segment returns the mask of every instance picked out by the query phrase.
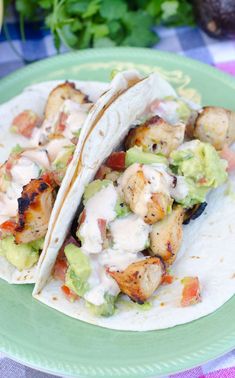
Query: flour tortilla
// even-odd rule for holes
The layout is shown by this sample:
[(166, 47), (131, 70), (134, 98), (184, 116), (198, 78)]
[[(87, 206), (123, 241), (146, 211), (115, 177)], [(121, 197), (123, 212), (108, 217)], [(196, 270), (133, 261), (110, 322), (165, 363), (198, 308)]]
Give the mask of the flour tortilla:
[[(200, 217), (184, 227), (184, 232), (183, 242), (175, 263), (172, 267), (172, 275), (176, 278), (172, 284), (160, 287), (151, 299), (152, 306), (148, 311), (144, 311), (142, 306), (132, 303), (126, 295), (118, 302), (116, 313), (110, 317), (95, 317), (87, 310), (84, 299), (70, 303), (65, 297), (60, 288), (61, 282), (52, 278), (51, 274), (58, 252), (68, 232), (86, 184), (91, 181), (100, 165), (120, 143), (127, 133), (132, 122), (138, 118), (144, 110), (154, 99), (172, 95), (174, 91), (169, 85), (156, 75), (152, 75), (147, 79), (135, 85), (118, 98), (104, 113), (102, 119), (96, 123), (83, 148), (75, 175), (77, 175), (58, 217), (48, 248), (47, 253), (41, 261), (38, 278), (33, 294), (35, 298), (53, 308), (71, 317), (99, 326), (119, 330), (142, 331), (161, 329), (189, 322), (211, 313), (217, 309), (233, 296), (235, 289), (235, 255), (234, 251), (235, 239), (235, 224), (234, 220), (235, 202), (233, 196), (225, 195), (227, 183), (221, 187), (211, 192), (208, 196), (208, 205), (205, 211)], [(198, 276), (200, 281), (202, 298), (202, 302), (186, 308), (180, 306), (182, 288), (181, 279), (187, 276)], [(235, 188), (235, 175), (231, 179), (231, 185)], [(67, 228), (62, 226), (67, 223)]]
[[(53, 209), (48, 227), (48, 231), (45, 238), (44, 247), (41, 256), (44, 257), (55, 222), (74, 175), (82, 146), (87, 134), (93, 122), (101, 116), (105, 108), (118, 96), (137, 81), (141, 80), (139, 73), (134, 70), (129, 70), (117, 75), (113, 81), (109, 84), (99, 82), (73, 81), (78, 89), (88, 95), (89, 99), (95, 103), (91, 111), (88, 115), (80, 135), (73, 159), (68, 168), (66, 174), (59, 191)], [(10, 126), (14, 117), (20, 112), (26, 109), (30, 109), (42, 116), (45, 105), (49, 94), (51, 90), (64, 81), (51, 81), (38, 84), (28, 87), (19, 95), (8, 102), (0, 105), (0, 139), (2, 144), (0, 152), (0, 163), (3, 163), (8, 157), (11, 150), (17, 143), (24, 147), (29, 146), (28, 141), (23, 137), (10, 133)], [(37, 267), (35, 266), (30, 269), (24, 270), (20, 272), (5, 259), (5, 257), (0, 256), (0, 277), (10, 283), (20, 284), (25, 283), (35, 283), (37, 272)], [(60, 225), (64, 227), (64, 221)]]

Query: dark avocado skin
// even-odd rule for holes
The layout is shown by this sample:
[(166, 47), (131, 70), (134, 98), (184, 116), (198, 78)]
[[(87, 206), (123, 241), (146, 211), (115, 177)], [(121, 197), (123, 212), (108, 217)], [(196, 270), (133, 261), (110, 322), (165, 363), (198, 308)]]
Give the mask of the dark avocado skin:
[(235, 0), (192, 0), (197, 21), (203, 30), (207, 32), (210, 36), (220, 38), (227, 37), (225, 36), (234, 37), (235, 35)]

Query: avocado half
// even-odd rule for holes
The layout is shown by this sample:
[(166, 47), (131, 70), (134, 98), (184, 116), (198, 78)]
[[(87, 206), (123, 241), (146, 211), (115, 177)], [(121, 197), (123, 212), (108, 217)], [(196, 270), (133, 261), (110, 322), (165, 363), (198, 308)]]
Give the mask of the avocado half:
[(203, 30), (213, 37), (221, 38), (227, 36), (235, 37), (235, 0), (192, 0), (197, 21)]

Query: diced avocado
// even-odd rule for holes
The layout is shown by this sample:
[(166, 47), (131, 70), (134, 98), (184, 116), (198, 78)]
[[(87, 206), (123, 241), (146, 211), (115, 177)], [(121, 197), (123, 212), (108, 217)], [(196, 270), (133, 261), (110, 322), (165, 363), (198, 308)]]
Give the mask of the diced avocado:
[(189, 193), (181, 203), (186, 207), (190, 207), (198, 203), (204, 202), (207, 193), (210, 189), (215, 188), (224, 183), (227, 179), (227, 174), (226, 170), (227, 164), (224, 160), (220, 159), (219, 155), (212, 145), (198, 141), (195, 142), (192, 149), (182, 149), (174, 151), (170, 154), (171, 162), (171, 167), (173, 172), (179, 175), (184, 176), (189, 189)]
[(21, 151), (22, 153), (24, 149), (18, 144), (14, 147), (13, 147), (10, 153), (12, 155), (16, 155), (21, 153)]
[(39, 256), (39, 250), (42, 248), (36, 248), (40, 246), (33, 245), (35, 246), (31, 245), (34, 243), (22, 244), (15, 244), (13, 236), (10, 236), (0, 240), (0, 255), (5, 256), (6, 259), (20, 271), (31, 268), (38, 260)]
[(113, 315), (115, 311), (115, 304), (117, 297), (106, 293), (104, 296), (105, 302), (101, 305), (98, 306), (91, 303), (90, 302), (86, 302), (86, 305), (89, 310), (96, 316), (101, 316), (108, 317)]
[(40, 239), (34, 241), (30, 243), (29, 244), (33, 250), (42, 250), (44, 245), (44, 240), (45, 240), (44, 238), (40, 238)]
[(103, 179), (105, 180), (95, 180), (88, 184), (85, 189), (83, 199), (84, 204), (99, 191), (104, 188), (108, 186), (108, 185), (113, 182), (111, 180), (107, 180)]
[(125, 163), (126, 167), (127, 167), (135, 163), (146, 164), (163, 164), (167, 165), (168, 163), (167, 159), (163, 156), (159, 154), (155, 154), (148, 152), (144, 152), (141, 147), (136, 146), (131, 148), (126, 152)]
[(121, 199), (119, 199), (116, 204), (115, 209), (116, 215), (117, 213), (117, 217), (123, 217), (129, 214), (130, 213), (130, 209), (128, 205), (124, 203)]
[(177, 114), (181, 122), (182, 121), (183, 123), (187, 123), (187, 122), (189, 119), (192, 111), (186, 103), (180, 100), (178, 100)]
[(67, 146), (64, 146), (56, 158), (53, 162), (52, 165), (55, 171), (56, 170), (62, 170), (66, 168), (73, 154), (75, 149), (75, 145), (71, 145)]
[(65, 248), (65, 254), (67, 258), (69, 264), (69, 268), (66, 274), (65, 285), (69, 287), (73, 291), (80, 296), (83, 296), (88, 289), (89, 289), (89, 285), (87, 281), (91, 273), (91, 268), (89, 258), (82, 252), (80, 248), (72, 244), (68, 244)]

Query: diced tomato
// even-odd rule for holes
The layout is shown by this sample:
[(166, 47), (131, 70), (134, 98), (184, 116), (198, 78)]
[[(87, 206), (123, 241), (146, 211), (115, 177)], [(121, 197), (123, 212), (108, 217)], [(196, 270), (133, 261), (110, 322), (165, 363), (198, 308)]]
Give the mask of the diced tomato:
[(192, 305), (197, 303), (201, 301), (200, 286), (198, 277), (185, 277), (180, 281), (183, 285), (182, 295), (181, 300), (181, 306), (184, 307)]
[(16, 225), (17, 224), (13, 221), (10, 220), (6, 221), (0, 225), (1, 230), (8, 233), (13, 233), (15, 229)]
[(162, 281), (162, 285), (171, 284), (173, 282), (174, 278), (172, 275), (166, 274), (167, 275), (163, 276)]
[(126, 155), (124, 151), (119, 151), (121, 152), (113, 152), (108, 158), (106, 162), (106, 165), (110, 168), (114, 170), (121, 171), (123, 171), (125, 168), (125, 155)]
[(68, 266), (66, 259), (61, 259), (57, 258), (54, 268), (54, 270), (53, 275), (55, 279), (58, 279), (64, 282), (65, 280), (65, 276)]
[(199, 179), (198, 182), (200, 185), (203, 185), (207, 183), (207, 179), (204, 177), (203, 177)]
[(110, 173), (111, 169), (105, 165), (101, 165), (101, 166), (97, 172), (95, 176), (95, 179), (100, 179), (100, 180), (104, 179), (107, 173)]
[(65, 285), (64, 284), (61, 288), (61, 289), (68, 299), (72, 302), (73, 302), (77, 299), (79, 299), (79, 296), (71, 290), (70, 289), (70, 288)]
[(104, 219), (98, 219), (98, 224), (100, 231), (102, 239), (103, 241), (106, 237), (106, 220)]
[(27, 138), (30, 138), (32, 135), (33, 129), (41, 124), (41, 120), (39, 116), (37, 114), (30, 110), (25, 110), (19, 114), (13, 119), (12, 124), (13, 127), (15, 132), (22, 135)]
[(226, 144), (220, 153), (220, 157), (228, 161), (228, 166), (227, 170), (230, 172), (234, 170), (235, 168), (235, 152), (233, 152)]
[(56, 127), (56, 131), (60, 133), (61, 133), (65, 130), (66, 126), (66, 123), (68, 116), (66, 113), (62, 112), (61, 113), (59, 117), (58, 123)]
[(6, 161), (5, 166), (7, 172), (9, 173), (11, 170), (13, 166), (11, 159), (10, 159)]

